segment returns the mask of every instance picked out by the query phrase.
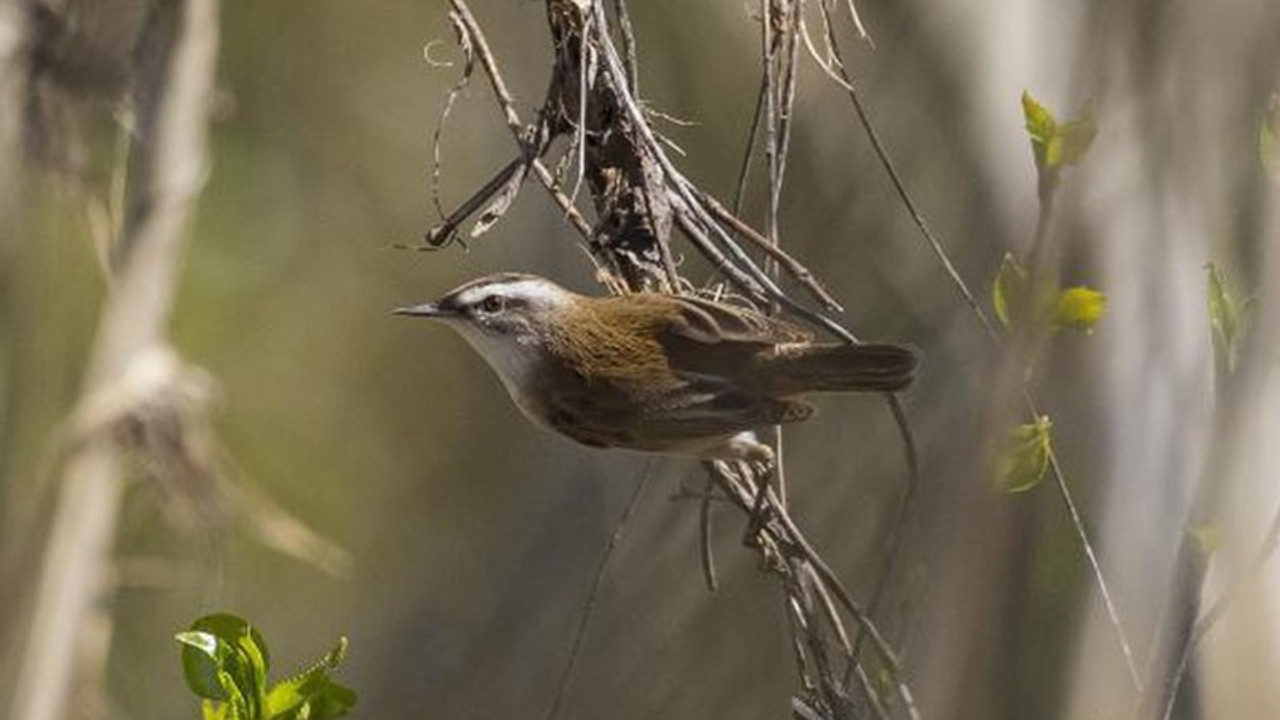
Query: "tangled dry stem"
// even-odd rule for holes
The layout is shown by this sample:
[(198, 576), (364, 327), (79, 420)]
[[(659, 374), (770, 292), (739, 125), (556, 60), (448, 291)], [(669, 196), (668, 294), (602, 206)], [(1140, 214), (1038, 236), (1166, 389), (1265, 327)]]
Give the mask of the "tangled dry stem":
[[(851, 343), (858, 339), (829, 315), (841, 307), (810, 270), (780, 246), (777, 221), (794, 98), (802, 1), (778, 0), (761, 5), (769, 27), (763, 45), (770, 70), (762, 81), (762, 108), (770, 115), (764, 123), (770, 197), (769, 228), (761, 233), (683, 175), (667, 153), (668, 144), (649, 123), (654, 116), (638, 99), (636, 46), (624, 0), (614, 0), (611, 19), (600, 0), (546, 0), (553, 52), (552, 77), (535, 119), (527, 124), (520, 118), (481, 26), (464, 0), (450, 0), (450, 17), (466, 61), (459, 87), (470, 80), (472, 68), (481, 66), (516, 145), (517, 156), (425, 235), (421, 250), (437, 249), (457, 240), (460, 226), (479, 213), (470, 235), (484, 234), (504, 215), (531, 171), (581, 236), (605, 284), (617, 293), (653, 289), (681, 292), (691, 284), (680, 276), (673, 259), (671, 230), (676, 228), (743, 298), (758, 305), (778, 307)], [(801, 688), (792, 705), (797, 717), (851, 718), (862, 708), (885, 720), (894, 712), (916, 719), (918, 712), (893, 647), (798, 528), (780, 493), (767, 486), (769, 474), (720, 463), (707, 463), (708, 485), (700, 500), (702, 557), (709, 587), (717, 584), (710, 542), (711, 502), (722, 499), (750, 516), (758, 498), (764, 510), (746, 541), (784, 590)], [(885, 396), (905, 440), (910, 496), (915, 488), (915, 448), (902, 406), (894, 395)], [(589, 190), (596, 222), (589, 224), (575, 205), (580, 184)], [(779, 272), (820, 310), (791, 294), (776, 277)], [(543, 160), (556, 147), (563, 148), (554, 174)], [(893, 703), (868, 678), (886, 676)], [(865, 637), (873, 655), (864, 659), (858, 650)], [(885, 673), (867, 673), (868, 661)], [(762, 257), (754, 259), (742, 239)], [(849, 621), (857, 627), (856, 636), (845, 627)], [(435, 155), (438, 161), (440, 136), (437, 131)]]

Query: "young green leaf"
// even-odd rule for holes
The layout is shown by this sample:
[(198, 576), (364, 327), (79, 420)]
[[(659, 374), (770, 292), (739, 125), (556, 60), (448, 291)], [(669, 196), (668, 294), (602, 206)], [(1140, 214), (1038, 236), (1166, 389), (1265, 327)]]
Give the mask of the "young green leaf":
[(202, 699), (203, 720), (330, 720), (347, 714), (356, 702), (357, 693), (331, 680), (330, 674), (343, 660), (347, 644), (346, 638), (341, 638), (334, 648), (316, 663), (294, 677), (277, 684), (268, 691), (266, 685), (269, 666), (269, 653), (264, 638), (246, 621), (233, 615), (217, 614), (199, 618), (190, 629), (175, 636), (183, 650), (183, 665), (188, 685)]
[(1028, 271), (1011, 253), (1006, 253), (992, 286), (992, 303), (997, 318), (1003, 328), (1008, 329), (1028, 315)]
[(1056, 127), (1056, 121), (1049, 110), (1035, 99), (1028, 91), (1024, 90), (1021, 97), (1024, 116), (1027, 131), (1033, 141), (1046, 142), (1054, 134)]
[(247, 720), (260, 718), (265, 698), (269, 655), (265, 641), (259, 633), (243, 619), (230, 614), (216, 614), (203, 617), (194, 622), (189, 630), (174, 636), (182, 646), (182, 661), (187, 684), (195, 694), (216, 704), (204, 708), (205, 715), (225, 713), (229, 717), (243, 717)]
[(1106, 306), (1106, 295), (1089, 287), (1080, 286), (1069, 288), (1059, 293), (1054, 315), (1054, 323), (1056, 327), (1090, 334), (1104, 315)]
[(357, 696), (355, 692), (333, 681), (329, 673), (338, 668), (345, 654), (347, 641), (344, 637), (339, 639), (335, 647), (318, 662), (292, 678), (276, 684), (267, 695), (268, 717), (283, 720), (327, 720), (345, 715), (356, 702)]
[(1076, 117), (1058, 127), (1055, 136), (1059, 141), (1057, 145), (1058, 154), (1050, 163), (1055, 166), (1068, 166), (1078, 164), (1084, 157), (1096, 136), (1098, 131), (1097, 123), (1091, 111), (1086, 110)]
[(1009, 431), (994, 461), (995, 482), (997, 489), (1010, 494), (1028, 491), (1040, 483), (1049, 465), (1052, 424), (1048, 416), (1041, 416), (1032, 423), (1019, 425)]
[(1056, 134), (1057, 124), (1050, 111), (1035, 99), (1029, 92), (1024, 90), (1021, 99), (1026, 129), (1030, 137), (1036, 162), (1037, 168), (1046, 168), (1048, 157), (1048, 149)]
[(175, 639), (183, 645), (182, 658), (185, 679), (190, 690), (199, 697), (214, 700), (227, 700), (231, 693), (224, 683), (222, 667), (226, 665), (233, 650), (211, 633), (187, 631), (175, 635)]
[(1048, 109), (1024, 90), (1022, 97), (1022, 105), (1026, 128), (1032, 144), (1037, 169), (1043, 172), (1047, 170), (1055, 171), (1061, 168), (1079, 163), (1087, 152), (1098, 132), (1097, 124), (1092, 111), (1087, 109), (1065, 122), (1059, 123)]

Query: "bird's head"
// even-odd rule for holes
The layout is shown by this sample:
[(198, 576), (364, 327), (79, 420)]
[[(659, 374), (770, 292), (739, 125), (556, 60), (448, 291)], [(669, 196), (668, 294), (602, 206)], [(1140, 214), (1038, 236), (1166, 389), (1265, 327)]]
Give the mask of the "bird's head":
[(444, 322), (455, 329), (492, 365), (501, 370), (513, 370), (511, 363), (542, 347), (549, 326), (555, 322), (555, 317), (575, 302), (575, 294), (544, 278), (535, 275), (518, 273), (502, 273), (473, 280), (451, 291), (437, 301), (395, 309), (394, 314), (433, 318)]

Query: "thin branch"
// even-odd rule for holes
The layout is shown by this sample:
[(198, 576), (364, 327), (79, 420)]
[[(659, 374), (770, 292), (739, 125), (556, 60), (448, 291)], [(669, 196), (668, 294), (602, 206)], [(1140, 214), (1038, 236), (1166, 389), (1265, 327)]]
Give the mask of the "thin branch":
[[(1112, 632), (1124, 658), (1131, 683), (1140, 694), (1144, 690), (1141, 676), (1116, 605), (1110, 592), (1097, 555), (1091, 542), (1081, 514), (1076, 504), (1054, 451), (1050, 446), (1048, 453), (1050, 470), (1075, 532), (1086, 558), (1105, 609)], [(1027, 393), (1026, 399), (1028, 410), (1034, 418), (1039, 416), (1029, 391), (1023, 391)]]
[(627, 5), (626, 0), (613, 0), (614, 7), (621, 33), (623, 48), (623, 55), (626, 61), (627, 73), (627, 88), (632, 95), (639, 97), (638, 76), (638, 62), (637, 45)]
[(1171, 718), (1180, 687), (1193, 656), (1202, 641), (1249, 585), (1257, 581), (1263, 569), (1280, 545), (1280, 507), (1272, 518), (1259, 550), (1241, 578), (1231, 586), (1229, 590), (1215, 600), (1194, 625), (1188, 641), (1182, 649), (1170, 681), (1164, 709), (1161, 717), (1166, 720)]
[(423, 250), (434, 250), (444, 245), (456, 234), (458, 227), (483, 206), (519, 172), (526, 166), (523, 158), (516, 158), (506, 165), (470, 197), (428, 231), (423, 238), (424, 245), (415, 248)]
[[(524, 153), (531, 152), (525, 137), (524, 128), (514, 108), (514, 100), (507, 90), (485, 36), (466, 3), (462, 0), (449, 1), (466, 31), (488, 77), (507, 125)], [(570, 198), (560, 191), (553, 175), (536, 154), (529, 161), (530, 166), (548, 192), (565, 213), (566, 217), (583, 238), (593, 247), (594, 234), (590, 225), (576, 208)]]
[(776, 58), (780, 42), (776, 36), (774, 25), (774, 0), (760, 0), (761, 24), (761, 57), (763, 65), (763, 81), (765, 90), (764, 105), (764, 142), (768, 180), (768, 197), (765, 230), (769, 245), (777, 245), (777, 211), (780, 198), (781, 177), (779, 171), (779, 159), (777, 93), (776, 75), (778, 62)]
[(750, 276), (730, 260), (708, 236), (702, 225), (696, 222), (691, 213), (677, 212), (674, 218), (677, 226), (708, 261), (714, 269), (724, 275), (732, 284), (749, 297), (759, 300), (769, 297), (765, 290)]
[[(847, 0), (846, 3), (852, 20), (861, 38), (874, 48), (874, 42), (866, 30), (859, 13), (853, 0)], [(821, 4), (824, 0), (819, 0)]]
[(810, 670), (810, 662), (802, 637), (811, 632), (798, 598), (788, 589), (784, 597), (784, 605), (791, 632), (791, 642), (794, 659), (802, 688), (807, 693), (812, 693), (816, 688), (816, 684), (813, 680)]
[[(446, 218), (440, 201), (441, 151), (442, 137), (448, 119), (458, 97), (469, 83), (474, 69), (474, 55), (466, 38), (458, 28), (456, 18), (451, 16), (450, 20), (454, 24), (465, 59), (465, 63), (458, 81), (450, 88), (435, 127), (432, 138), (432, 161), (430, 177), (430, 193), (433, 204), (442, 220)], [(424, 48), (424, 56), (430, 63), (429, 50)]]
[[(896, 394), (888, 393), (886, 399), (894, 419), (902, 434), (903, 440), (909, 446), (905, 454), (909, 465), (907, 475), (907, 487), (899, 503), (885, 542), (886, 547), (883, 558), (872, 584), (873, 590), (866, 610), (872, 617), (876, 616), (886, 595), (889, 578), (900, 556), (906, 536), (904, 530), (919, 487), (918, 452), (914, 444), (914, 436), (900, 399)], [(860, 629), (854, 639), (853, 654), (856, 658), (860, 650), (863, 637)], [(845, 682), (849, 680), (848, 672), (856, 669), (856, 665), (850, 665), (846, 673)]]
[(762, 235), (738, 216), (726, 208), (708, 193), (695, 187), (698, 199), (702, 201), (714, 217), (725, 223), (779, 263), (793, 278), (803, 286), (830, 311), (838, 313), (843, 312), (843, 308), (839, 303), (821, 284), (815, 275), (794, 257)]
[(873, 621), (849, 593), (832, 569), (812, 547), (774, 495), (769, 492), (769, 503), (778, 519), (788, 531), (790, 540), (794, 540), (823, 583), (831, 589), (840, 603), (866, 633), (880, 658), (892, 675), (899, 698), (913, 720), (919, 720), (920, 716), (909, 688), (904, 681), (901, 665), (896, 654)]
[(648, 460), (645, 464), (630, 496), (614, 527), (613, 531), (601, 557), (579, 618), (579, 622), (574, 635), (568, 660), (562, 673), (551, 705), (546, 715), (546, 720), (553, 720), (557, 717), (580, 654), (608, 566), (621, 539), (626, 525), (639, 501), (650, 480), (654, 460)]
[[(150, 141), (137, 144), (138, 195), (116, 255), (116, 283), (101, 317), (85, 385), (87, 397), (96, 397), (133, 373), (148, 371), (143, 364), (154, 347), (162, 346), (176, 282), (183, 235), (206, 173), (204, 158), (209, 99), (213, 96), (218, 36), (217, 0), (186, 0), (153, 7), (158, 57), (141, 86), (155, 93), (142, 101), (140, 133)], [(63, 716), (80, 633), (97, 605), (110, 555), (123, 488), (117, 448), (110, 437), (96, 437), (68, 460), (41, 574), (37, 582), (34, 609), (12, 706), (12, 717), (28, 720), (53, 720)]]
[(717, 576), (712, 545), (712, 533), (711, 504), (714, 497), (714, 484), (709, 477), (706, 482), (705, 494), (701, 500), (699, 509), (700, 547), (700, 557), (705, 580), (709, 591), (715, 593), (718, 588)]
[[(939, 241), (930, 229), (900, 177), (864, 107), (854, 84), (845, 67), (837, 39), (832, 32), (827, 39), (836, 60), (834, 67), (822, 63), (815, 55), (815, 59), (825, 72), (845, 90), (877, 157), (913, 221), (956, 288), (965, 301), (993, 344), (998, 348), (1004, 348), (1003, 339), (962, 278)], [(1143, 687), (1132, 650), (1113, 599), (1064, 474), (1055, 456), (1050, 453), (1050, 469), (1060, 495), (1070, 514), (1074, 530), (1083, 549), (1107, 613), (1109, 624), (1124, 657), (1131, 681), (1140, 693)], [(1034, 418), (1039, 416), (1029, 390), (1024, 387), (1028, 410)]]
[(743, 160), (740, 167), (735, 190), (732, 215), (736, 217), (741, 216), (743, 209), (752, 158), (754, 157), (756, 141), (764, 110), (764, 104), (768, 87), (762, 76), (752, 116), (752, 122), (748, 131), (747, 142), (743, 155)]
[[(880, 163), (913, 222), (952, 282), (991, 340), (999, 346), (1002, 341), (999, 333), (953, 264), (938, 238), (934, 235), (905, 186), (880, 137), (863, 105), (861, 98), (845, 66), (838, 40), (832, 30), (828, 42), (836, 61), (833, 68), (819, 62), (822, 69), (844, 89)], [(825, 5), (819, 3), (824, 13), (827, 12)]]
[[(590, 40), (592, 28), (592, 18), (589, 14), (584, 20), (581, 40), (579, 44), (580, 56), (578, 60), (579, 64), (578, 111), (575, 136), (573, 144), (577, 151), (576, 156), (577, 161), (575, 179), (572, 190), (569, 194), (570, 202), (576, 204), (577, 197), (586, 173), (587, 137), (588, 74), (588, 69), (592, 64), (591, 59), (593, 50)], [(599, 32), (606, 32), (603, 27)]]
[(777, 497), (770, 491), (768, 495), (768, 503), (772, 508), (774, 514), (788, 532), (787, 540), (794, 541), (804, 557), (813, 565), (821, 580), (831, 587), (840, 603), (869, 636), (878, 655), (896, 677), (901, 677), (901, 666), (896, 654), (891, 647), (887, 640), (861, 606), (857, 603), (834, 572), (803, 535), (790, 516), (779, 503)]

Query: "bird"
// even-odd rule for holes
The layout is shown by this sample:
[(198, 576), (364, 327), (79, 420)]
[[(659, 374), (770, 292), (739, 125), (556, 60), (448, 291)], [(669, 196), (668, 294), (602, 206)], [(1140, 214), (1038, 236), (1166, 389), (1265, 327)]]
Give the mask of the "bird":
[(894, 392), (906, 388), (915, 378), (919, 358), (913, 349), (895, 344), (818, 343), (806, 329), (740, 305), (691, 294), (648, 292), (609, 296), (591, 296), (575, 293), (539, 275), (506, 272), (473, 279), (431, 302), (395, 308), (393, 314), (434, 319), (456, 330), (496, 373), (519, 410), (533, 423), (588, 446), (767, 465), (774, 459), (770, 447), (756, 439), (756, 428), (806, 421), (815, 410), (805, 397), (811, 393)]

